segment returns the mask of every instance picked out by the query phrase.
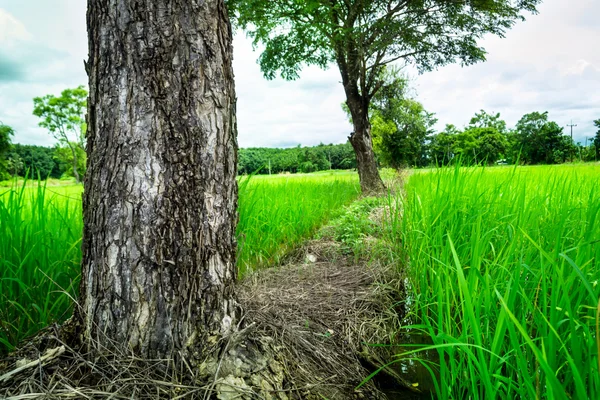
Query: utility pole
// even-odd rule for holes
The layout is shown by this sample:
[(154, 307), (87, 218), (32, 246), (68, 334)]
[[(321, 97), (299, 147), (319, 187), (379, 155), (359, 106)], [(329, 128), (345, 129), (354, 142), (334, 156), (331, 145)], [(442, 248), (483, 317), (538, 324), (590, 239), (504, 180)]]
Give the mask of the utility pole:
[[(571, 124), (567, 124), (567, 127), (570, 127), (571, 135), (571, 143), (574, 144), (573, 139), (573, 127), (575, 127), (578, 125), (574, 124), (573, 123), (571, 119)], [(571, 154), (571, 163), (573, 160), (573, 154)]]
[(573, 139), (573, 127), (577, 127), (577, 124), (573, 124), (571, 119), (571, 124), (567, 124), (567, 127), (570, 127), (571, 137), (572, 141)]

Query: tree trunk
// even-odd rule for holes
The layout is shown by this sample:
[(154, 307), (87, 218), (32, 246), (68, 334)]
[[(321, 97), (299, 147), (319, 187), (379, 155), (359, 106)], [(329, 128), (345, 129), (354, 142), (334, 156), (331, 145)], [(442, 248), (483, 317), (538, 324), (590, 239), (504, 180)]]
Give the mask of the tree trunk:
[(67, 140), (67, 143), (72, 153), (73, 159), (73, 173), (76, 180), (76, 182), (78, 185), (81, 181), (81, 179), (77, 170), (77, 158), (76, 151), (71, 143)]
[(88, 126), (88, 168), (85, 180), (83, 257), (79, 315), (84, 327), (84, 339), (99, 342), (106, 347), (129, 351), (148, 358), (167, 357), (175, 353), (203, 357), (207, 349), (235, 327), (237, 308), (234, 292), (235, 273), (235, 235), (237, 196), (236, 170), (237, 156), (234, 85), (232, 67), (232, 33), (223, 0), (88, 0), (89, 61), (86, 65), (89, 77)]
[(368, 105), (363, 105), (359, 99), (353, 100), (348, 96), (347, 104), (351, 113), (354, 130), (349, 138), (355, 152), (361, 188), (362, 192), (366, 194), (382, 192), (385, 188), (377, 167), (377, 163), (375, 159), (370, 131), (371, 129), (368, 117)]

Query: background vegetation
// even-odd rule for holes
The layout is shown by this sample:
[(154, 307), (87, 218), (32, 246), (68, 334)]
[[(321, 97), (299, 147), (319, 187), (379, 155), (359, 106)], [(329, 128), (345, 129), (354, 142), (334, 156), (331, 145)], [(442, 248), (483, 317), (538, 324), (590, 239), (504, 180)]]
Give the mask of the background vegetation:
[[(534, 112), (523, 115), (514, 128), (509, 129), (499, 113), (489, 113), (483, 110), (475, 114), (467, 126), (461, 129), (449, 123), (442, 132), (436, 132), (433, 128), (437, 121), (435, 114), (428, 111), (414, 97), (407, 77), (401, 74), (401, 70), (390, 67), (381, 69), (380, 77), (381, 86), (371, 101), (369, 116), (374, 151), (380, 166), (394, 168), (440, 166), (453, 164), (459, 161), (461, 165), (522, 164), (553, 164), (577, 161), (600, 161), (600, 119), (594, 121), (597, 131), (594, 137), (587, 137), (584, 144), (574, 142), (556, 122), (550, 120), (547, 112)], [(39, 125), (58, 141), (52, 148), (10, 143), (15, 133), (11, 127), (0, 123), (0, 181), (8, 179), (12, 176), (49, 178), (74, 178), (78, 182), (84, 177), (86, 168), (85, 137), (86, 128), (84, 114), (87, 92), (83, 86), (73, 89), (65, 89), (60, 96), (48, 95), (34, 99), (33, 113), (40, 118)], [(315, 146), (284, 148), (244, 148), (239, 150), (238, 171), (240, 175), (257, 174), (306, 173), (318, 171), (356, 169), (356, 156), (350, 141), (343, 144), (320, 144)], [(351, 119), (351, 113), (347, 106), (342, 105)]]

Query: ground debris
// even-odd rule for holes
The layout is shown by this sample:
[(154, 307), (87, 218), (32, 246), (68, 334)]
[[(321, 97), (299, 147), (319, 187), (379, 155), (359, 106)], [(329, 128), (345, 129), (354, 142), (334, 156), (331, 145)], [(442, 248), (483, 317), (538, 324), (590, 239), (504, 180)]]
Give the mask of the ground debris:
[[(279, 354), (293, 398), (338, 399), (361, 398), (385, 398), (371, 382), (359, 388), (355, 389), (370, 372), (364, 365), (377, 357), (365, 360), (363, 355), (378, 351), (366, 343), (388, 343), (399, 323), (401, 317), (394, 307), (401, 289), (401, 281), (396, 279), (396, 274), (381, 264), (355, 264), (352, 259), (332, 250), (338, 244), (325, 240), (310, 241), (295, 257), (296, 261), (282, 267), (258, 272), (244, 281), (240, 291), (240, 301), (246, 312), (246, 319), (256, 325), (255, 334), (272, 338)], [(309, 262), (303, 254), (314, 256), (314, 261)]]
[(27, 399), (177, 399), (262, 400), (325, 399), (386, 399), (372, 381), (360, 384), (387, 357), (378, 353), (380, 348), (368, 344), (389, 343), (397, 331), (403, 316), (396, 306), (404, 290), (402, 280), (390, 266), (376, 262), (366, 263), (340, 251), (340, 243), (326, 235), (310, 242), (289, 257), (286, 265), (256, 272), (244, 279), (238, 286), (239, 301), (245, 314), (236, 332), (220, 341), (211, 357), (189, 365), (182, 356), (174, 360), (142, 360), (131, 354), (117, 354), (108, 352), (101, 342), (86, 346), (77, 345), (81, 327), (71, 320), (62, 326), (51, 325), (21, 348), (0, 361), (0, 398)]

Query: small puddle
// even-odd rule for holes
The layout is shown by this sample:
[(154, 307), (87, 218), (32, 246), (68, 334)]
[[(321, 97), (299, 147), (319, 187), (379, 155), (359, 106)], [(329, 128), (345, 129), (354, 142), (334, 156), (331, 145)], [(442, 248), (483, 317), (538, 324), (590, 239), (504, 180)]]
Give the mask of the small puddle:
[(401, 335), (397, 338), (398, 344), (387, 346), (386, 351), (387, 355), (386, 359), (391, 360), (397, 359), (398, 361), (390, 365), (389, 368), (407, 382), (413, 385), (418, 392), (406, 389), (388, 374), (380, 373), (374, 378), (380, 389), (385, 393), (389, 400), (414, 400), (431, 399), (434, 395), (434, 381), (429, 370), (418, 359), (428, 364), (431, 369), (435, 372), (439, 363), (439, 353), (435, 350), (427, 350), (414, 353), (408, 355), (403, 358), (396, 358), (395, 355), (413, 351), (421, 346), (425, 347), (432, 344), (431, 339), (426, 335), (410, 333)]

